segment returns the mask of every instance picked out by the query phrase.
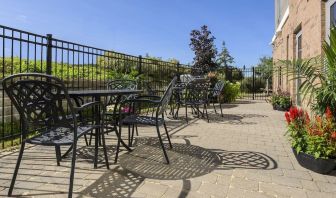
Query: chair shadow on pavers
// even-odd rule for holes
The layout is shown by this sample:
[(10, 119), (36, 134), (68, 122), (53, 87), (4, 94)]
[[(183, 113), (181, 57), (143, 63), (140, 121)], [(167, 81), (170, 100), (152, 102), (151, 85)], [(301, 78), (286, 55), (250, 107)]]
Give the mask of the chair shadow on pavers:
[(93, 183), (80, 192), (80, 197), (104, 197), (109, 198), (107, 197), (115, 198), (132, 197), (132, 195), (145, 179), (145, 178), (137, 174), (128, 171), (119, 167), (114, 168), (105, 173)]
[(237, 168), (242, 169), (251, 169), (270, 170), (275, 169), (278, 167), (277, 163), (274, 159), (267, 155), (259, 152), (249, 151), (232, 151), (220, 150), (212, 149), (211, 151), (215, 153), (219, 159), (220, 163), (217, 167), (216, 169), (220, 170), (235, 169)]
[(222, 118), (220, 115), (211, 113), (209, 115), (209, 119), (210, 119), (212, 123), (222, 124), (239, 125), (255, 125), (259, 123), (255, 122), (253, 122), (243, 119), (260, 118), (265, 118), (269, 116), (257, 114), (226, 114), (224, 113)]
[[(91, 146), (84, 146), (80, 147), (77, 151), (78, 160), (81, 161), (85, 161), (90, 163), (93, 161), (95, 149), (93, 145)], [(98, 169), (104, 166), (104, 156), (102, 152), (103, 151), (102, 149), (104, 148), (99, 147), (98, 150), (99, 150), (97, 160)], [(116, 150), (116, 146), (114, 145), (106, 145), (107, 154), (112, 160), (115, 155)]]
[[(217, 167), (220, 162), (214, 153), (198, 146), (173, 143), (173, 149), (167, 150), (171, 163), (168, 165), (162, 163), (163, 159), (159, 145), (156, 139), (152, 138), (138, 138), (135, 142), (136, 147), (134, 151), (129, 153), (126, 153), (120, 156), (120, 166), (132, 172), (147, 178), (162, 180), (178, 180), (192, 178), (208, 174), (212, 172)], [(170, 145), (164, 144), (166, 148)]]
[[(187, 179), (197, 177), (211, 173), (214, 170), (222, 170), (239, 168), (244, 169), (255, 169), (268, 170), (277, 168), (277, 164), (275, 160), (268, 156), (260, 152), (244, 151), (230, 151), (211, 149), (206, 149), (199, 146), (191, 145), (189, 140), (185, 137), (180, 137), (186, 141), (186, 144), (180, 143), (173, 143), (173, 149), (168, 151), (172, 162), (169, 166), (162, 163), (163, 158), (158, 143), (155, 138), (137, 138), (135, 142), (136, 148), (133, 152), (126, 153), (120, 157), (120, 166), (132, 172), (147, 178), (162, 180), (176, 180)], [(172, 136), (173, 139), (179, 136)], [(164, 145), (168, 147), (168, 143)]]

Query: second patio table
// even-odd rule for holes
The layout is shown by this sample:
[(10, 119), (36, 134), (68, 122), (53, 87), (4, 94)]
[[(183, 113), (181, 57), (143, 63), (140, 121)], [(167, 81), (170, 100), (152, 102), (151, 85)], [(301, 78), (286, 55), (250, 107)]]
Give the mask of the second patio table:
[[(140, 90), (125, 89), (115, 90), (109, 90), (103, 89), (105, 90), (80, 90), (68, 91), (68, 95), (73, 98), (84, 97), (91, 97), (96, 101), (101, 102), (101, 97), (117, 96), (117, 100), (115, 101), (120, 101), (120, 98), (125, 95), (129, 95), (142, 93), (144, 91)], [(120, 133), (119, 134), (117, 130), (116, 132), (118, 139), (121, 143), (127, 150), (131, 151), (131, 150), (122, 139)], [(97, 147), (98, 143), (98, 139), (100, 131), (97, 128), (95, 140), (96, 142), (95, 144)], [(94, 166), (96, 169), (97, 165), (97, 160), (95, 157), (94, 162)], [(96, 123), (100, 123), (100, 119), (102, 118), (98, 117), (96, 119)], [(99, 111), (98, 109), (95, 110)], [(96, 151), (97, 153), (97, 148)]]

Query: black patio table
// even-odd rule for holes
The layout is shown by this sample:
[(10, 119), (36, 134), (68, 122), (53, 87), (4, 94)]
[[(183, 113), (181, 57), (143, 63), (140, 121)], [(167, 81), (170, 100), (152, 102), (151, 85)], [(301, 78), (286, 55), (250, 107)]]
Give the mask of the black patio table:
[[(104, 97), (113, 96), (117, 96), (117, 100), (116, 98), (117, 103), (119, 102), (121, 97), (125, 95), (138, 94), (144, 92), (141, 90), (124, 89), (116, 90), (109, 90), (104, 89), (100, 90), (78, 90), (68, 91), (68, 95), (72, 98), (74, 98), (77, 104), (76, 98), (81, 97), (91, 97), (96, 101), (101, 102), (101, 98)], [(116, 131), (117, 136), (118, 140), (128, 151), (132, 151), (131, 150), (121, 138), (121, 134)], [(95, 147), (97, 147), (98, 147), (98, 140), (100, 136), (100, 130), (96, 128), (95, 139)], [(97, 168), (97, 157), (98, 153), (95, 153), (94, 166), (94, 168)], [(101, 117), (97, 116), (96, 119), (96, 123), (100, 123), (101, 119)], [(66, 156), (71, 149), (70, 149), (62, 156)], [(94, 152), (98, 152), (98, 149), (96, 148)], [(95, 109), (95, 111), (99, 111), (99, 109)]]

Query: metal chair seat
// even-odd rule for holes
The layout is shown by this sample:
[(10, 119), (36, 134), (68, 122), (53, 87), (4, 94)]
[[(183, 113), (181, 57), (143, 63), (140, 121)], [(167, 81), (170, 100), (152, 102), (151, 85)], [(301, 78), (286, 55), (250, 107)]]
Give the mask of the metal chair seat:
[(158, 124), (159, 125), (163, 125), (164, 121), (164, 119), (163, 118), (159, 118), (147, 116), (131, 115), (123, 119), (121, 124), (131, 125), (136, 124), (141, 124), (155, 126)]
[[(36, 136), (26, 140), (27, 143), (42, 145), (48, 145), (52, 146), (59, 145), (72, 145), (74, 141), (73, 134), (73, 130), (69, 128), (65, 127), (59, 127), (54, 129), (48, 130), (44, 133), (40, 134)], [(90, 131), (91, 131), (96, 128), (98, 128), (98, 126), (80, 126), (78, 127), (77, 128), (77, 138), (78, 138)]]

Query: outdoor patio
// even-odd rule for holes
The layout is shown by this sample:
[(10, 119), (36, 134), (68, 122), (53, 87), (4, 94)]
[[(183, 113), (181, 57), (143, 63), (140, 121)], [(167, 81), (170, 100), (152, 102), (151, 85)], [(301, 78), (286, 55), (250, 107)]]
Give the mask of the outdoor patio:
[[(224, 105), (224, 117), (214, 113), (213, 109), (209, 110), (210, 124), (206, 120), (193, 118), (187, 126), (184, 120), (170, 120), (167, 124), (174, 148), (167, 151), (170, 158), (170, 165), (163, 164), (162, 150), (157, 143), (156, 133), (154, 127), (139, 127), (139, 135), (135, 142), (135, 151), (131, 153), (122, 152), (118, 164), (113, 164), (116, 141), (114, 133), (107, 135), (111, 169), (107, 170), (104, 165), (103, 152), (100, 150), (100, 161), (98, 169), (94, 169), (92, 160), (94, 148), (84, 146), (84, 141), (81, 141), (81, 147), (78, 151), (74, 184), (74, 196), (85, 197), (235, 197), (310, 197), (314, 198), (321, 197), (325, 198), (336, 197), (336, 172), (328, 176), (314, 173), (303, 168), (298, 164), (284, 135), (286, 129), (283, 112), (274, 111), (270, 104), (260, 101), (239, 100), (238, 102)], [(68, 188), (70, 158), (63, 160), (60, 167), (56, 165), (54, 146), (49, 148), (36, 146), (26, 150), (23, 159), (13, 194), (28, 197), (48, 196), (59, 197), (66, 197)], [(0, 153), (0, 196), (6, 196), (17, 158), (18, 151)]]

